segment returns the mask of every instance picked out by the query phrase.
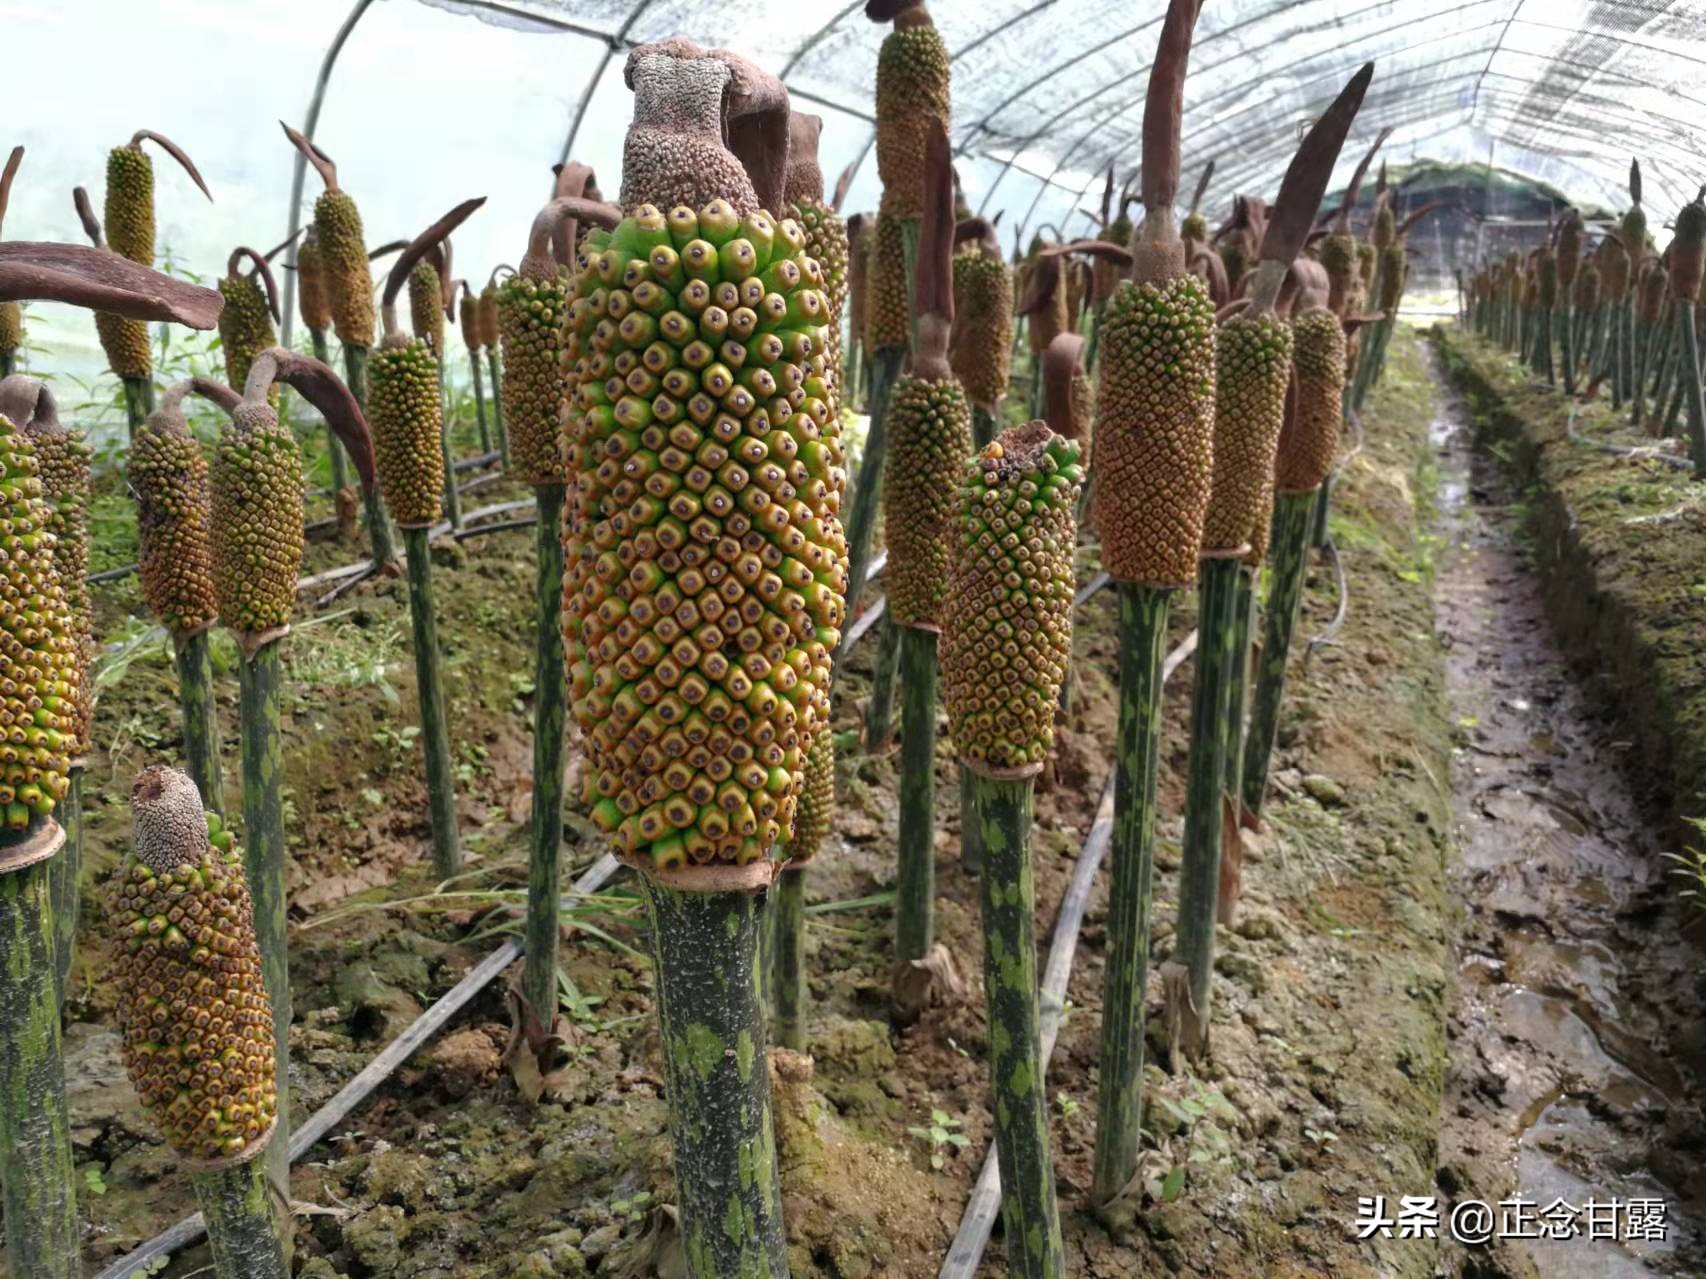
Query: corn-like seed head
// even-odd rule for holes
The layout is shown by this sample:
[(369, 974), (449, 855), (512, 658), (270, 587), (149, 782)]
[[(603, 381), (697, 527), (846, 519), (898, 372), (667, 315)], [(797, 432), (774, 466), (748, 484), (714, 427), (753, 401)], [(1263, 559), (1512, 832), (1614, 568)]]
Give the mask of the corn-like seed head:
[(1646, 325), (1656, 325), (1662, 316), (1668, 293), (1668, 272), (1658, 259), (1649, 259), (1643, 264), (1636, 301), (1637, 318)]
[(958, 495), (957, 523), (940, 651), (944, 698), (960, 760), (985, 773), (1031, 769), (1042, 764), (1052, 746), (1056, 706), (1071, 653), (1076, 508), (1082, 476), (1079, 448), (1038, 421), (1007, 429), (966, 467)]
[(1386, 313), (1394, 312), (1400, 303), (1407, 277), (1408, 263), (1403, 243), (1397, 242), (1382, 250), (1379, 278), (1379, 309)]
[(304, 325), (311, 330), (325, 332), (333, 327), (333, 310), (326, 275), (326, 266), (315, 229), (310, 225), (298, 248), (296, 268), (297, 272), (299, 311)]
[[(1200, 212), (1192, 212), (1185, 217), (1180, 226), (1180, 238), (1196, 240), (1203, 243), (1208, 243), (1209, 231), (1206, 217)], [(1123, 244), (1130, 238), (1131, 226), (1128, 219), (1124, 228), (1124, 239), (1116, 239), (1111, 234), (1107, 237), (1111, 243)]]
[(1357, 256), (1360, 281), (1365, 292), (1373, 288), (1376, 270), (1379, 259), (1379, 250), (1372, 244), (1365, 242), (1357, 242)]
[(826, 725), (815, 734), (806, 752), (803, 774), (795, 811), (793, 832), (788, 841), (788, 850), (792, 864), (802, 865), (814, 859), (832, 828), (835, 806), (835, 755), (833, 734)]
[(867, 335), (871, 265), (874, 255), (875, 231), (872, 219), (864, 215), (860, 220), (859, 232), (849, 240), (848, 294), (849, 307), (848, 316), (849, 331), (861, 342), (868, 344)]
[(1081, 366), (1074, 369), (1071, 388), (1071, 405), (1072, 433), (1068, 438), (1087, 456), (1091, 453), (1093, 438), (1093, 427), (1095, 412), (1095, 390), (1087, 374)]
[(384, 342), (373, 354), (369, 367), (369, 395), (367, 418), (373, 441), (377, 475), (387, 509), (403, 525), (425, 525), (436, 521), (440, 514), (444, 469), (440, 442), (441, 408), (437, 382), (437, 360), (424, 341), (419, 339)]
[(1286, 389), (1291, 376), (1292, 336), (1289, 324), (1270, 312), (1255, 316), (1237, 315), (1220, 325), (1216, 345), (1215, 427), (1211, 495), (1202, 536), (1205, 551), (1227, 551), (1246, 546), (1260, 510), (1263, 487), (1271, 482), (1275, 451), (1284, 419)]
[(1347, 234), (1329, 234), (1321, 243), (1320, 260), (1329, 280), (1329, 309), (1341, 316), (1348, 314), (1348, 301), (1358, 276), (1358, 246), (1354, 238)]
[(118, 377), (132, 379), (146, 379), (152, 376), (152, 355), (148, 328), (145, 323), (104, 312), (96, 311), (95, 316), (97, 334), (111, 370)]
[(1647, 218), (1644, 209), (1638, 204), (1632, 206), (1621, 218), (1619, 224), (1619, 236), (1626, 250), (1637, 260), (1644, 256), (1648, 247)]
[(139, 147), (127, 144), (112, 149), (108, 155), (104, 209), (104, 226), (108, 247), (129, 260), (151, 267), (154, 261), (155, 240), (154, 175), (150, 157)]
[(1235, 292), (1246, 273), (1256, 265), (1256, 260), (1245, 237), (1238, 235), (1231, 235), (1220, 244), (1219, 253), (1230, 285)]
[(900, 218), (884, 210), (879, 213), (868, 266), (865, 345), (871, 352), (883, 348), (904, 348), (910, 344), (910, 314), (906, 272), (904, 236)]
[(68, 747), (75, 758), (89, 752), (94, 704), (93, 686), (87, 675), (95, 652), (93, 600), (87, 580), (89, 565), (88, 511), (92, 452), (80, 432), (63, 426), (56, 418), (46, 421), (39, 415), (23, 432), (35, 450), (43, 500), (51, 513), (48, 527), (55, 539), (53, 558), (56, 575), (64, 594), (78, 651), (75, 741)]
[(876, 77), (876, 143), (878, 170), (884, 189), (884, 208), (895, 217), (921, 218), (925, 199), (925, 149), (932, 119), (938, 119), (946, 126), (950, 118), (950, 69), (947, 48), (934, 26), (927, 23), (893, 31), (886, 36), (880, 49)]
[(407, 284), (411, 328), (416, 338), (423, 340), (434, 356), (441, 356), (444, 350), (445, 324), (441, 278), (437, 269), (430, 260), (422, 260), (412, 269)]
[(368, 349), (374, 345), (376, 327), (373, 290), (361, 217), (354, 200), (343, 190), (325, 190), (315, 201), (314, 229), (324, 267), (324, 284), (331, 303), (333, 326), (341, 343)]
[(1007, 392), (1012, 354), (1014, 300), (1011, 268), (999, 257), (991, 257), (975, 250), (956, 254), (953, 260), (954, 318), (950, 341), (950, 362), (971, 403), (990, 408)]
[(846, 474), (827, 355), (827, 305), (800, 225), (759, 212), (738, 218), (726, 201), (699, 209), (639, 207), (614, 232), (594, 231), (563, 322), (563, 368), (571, 399), (565, 418), (569, 480), (565, 530), (564, 626), (573, 713), (587, 739), (586, 802), (626, 855), (662, 869), (768, 859), (793, 829), (807, 755), (828, 721), (830, 663), (845, 612), (846, 546), (839, 515)]
[[(265, 293), (257, 279), (233, 272), (218, 281), (218, 290), (226, 302), (217, 322), (229, 385), (240, 391), (245, 384), (252, 361), (259, 352), (278, 344)], [(279, 392), (276, 386), (269, 391), (269, 398), (276, 404)]]
[(21, 308), (18, 302), (0, 302), (0, 355), (11, 355), (22, 347), (24, 335)]
[(1396, 215), (1389, 200), (1382, 200), (1377, 204), (1375, 216), (1370, 232), (1370, 242), (1377, 251), (1383, 251), (1394, 243), (1397, 237)]
[(1283, 495), (1317, 489), (1331, 471), (1337, 448), (1341, 417), (1341, 402), (1346, 376), (1346, 342), (1339, 318), (1324, 310), (1311, 310), (1293, 320), (1293, 362), (1296, 380), (1296, 413), (1288, 418), (1277, 452), (1275, 487)]
[(827, 332), (829, 366), (836, 376), (837, 405), (841, 398), (842, 335), (841, 320), (847, 299), (849, 246), (845, 222), (834, 209), (819, 199), (798, 199), (791, 207), (790, 214), (806, 235), (806, 255), (817, 262), (822, 276), (822, 288), (828, 304)]
[(212, 571), (209, 467), (198, 442), (189, 434), (181, 414), (163, 409), (146, 419), (133, 438), (129, 453), (128, 482), (137, 499), (140, 542), (140, 576), (144, 596), (152, 613), (174, 634), (192, 633), (218, 618)]
[(259, 1149), (277, 1115), (272, 1014), (264, 983), (247, 880), (230, 833), (213, 814), (205, 814), (193, 781), (178, 771), (153, 765), (140, 776), (132, 798), (136, 852), (110, 881), (111, 917), (116, 936), (113, 968), (126, 1069), (143, 1105), (179, 1157), (197, 1160), (231, 1159)]
[(477, 308), (477, 330), (479, 334), (479, 345), (487, 351), (497, 350), (502, 331), (499, 319), (499, 294), (497, 286), (489, 283), (480, 293)]
[(1676, 217), (1674, 237), (1669, 250), (1669, 280), (1673, 300), (1694, 302), (1699, 298), (1703, 275), (1706, 271), (1706, 202), (1697, 199), (1684, 206)]
[(1601, 280), (1598, 266), (1590, 259), (1582, 263), (1578, 271), (1572, 293), (1572, 306), (1579, 311), (1591, 311), (1599, 305), (1601, 294)]
[(1606, 301), (1620, 304), (1626, 295), (1630, 285), (1631, 262), (1628, 254), (1617, 239), (1607, 236), (1596, 251), (1600, 259), (1600, 271), (1602, 283), (1602, 295)]
[(1098, 375), (1094, 518), (1102, 542), (1104, 567), (1117, 579), (1167, 587), (1194, 584), (1212, 473), (1215, 378), (1214, 306), (1202, 281), (1193, 274), (1156, 283), (1121, 283), (1104, 312)]
[(211, 537), (214, 582), (219, 616), (234, 631), (256, 634), (287, 625), (292, 614), (304, 546), (303, 509), (305, 491), (300, 454), (294, 436), (268, 404), (244, 403), (233, 413), (234, 425), (219, 438), (212, 466)]
[(467, 287), (463, 287), (458, 306), (458, 322), (464, 342), (472, 356), (478, 356), (481, 350), (481, 343), (478, 296)]
[[(741, 81), (756, 82), (765, 74), (720, 50), (706, 50), (679, 38), (633, 49), (625, 66), (625, 81), (634, 94), (634, 110), (625, 140), (620, 204), (631, 213), (643, 205), (668, 208), (677, 203), (698, 207), (720, 198), (730, 204), (738, 218), (759, 211), (753, 178), (734, 149), (730, 126)], [(785, 105), (786, 93), (775, 83)]]
[(889, 615), (897, 625), (939, 627), (954, 542), (955, 477), (961, 474), (972, 452), (969, 401), (957, 380), (932, 381), (908, 375), (898, 379), (890, 395), (881, 500), (890, 556), (887, 574)]
[(67, 791), (71, 751), (77, 744), (82, 646), (55, 564), (54, 511), (44, 499), (36, 452), (24, 432), (0, 415), (0, 818), (9, 832), (25, 832), (34, 821), (47, 817)]
[(498, 287), (498, 321), (503, 346), (502, 405), (511, 451), (511, 466), (516, 477), (531, 485), (562, 483), (564, 476), (558, 443), (559, 419), (564, 393), (560, 355), (560, 331), (570, 285), (566, 272), (551, 280), (533, 280), (518, 274), (507, 278)]

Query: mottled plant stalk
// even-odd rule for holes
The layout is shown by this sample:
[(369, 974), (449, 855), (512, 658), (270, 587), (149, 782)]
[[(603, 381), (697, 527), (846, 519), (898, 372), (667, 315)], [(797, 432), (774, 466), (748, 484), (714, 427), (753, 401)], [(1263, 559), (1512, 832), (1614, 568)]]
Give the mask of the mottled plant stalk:
[(900, 648), (899, 627), (886, 615), (879, 624), (877, 654), (874, 662), (870, 698), (866, 709), (865, 744), (868, 753), (879, 753), (886, 751), (892, 743), (894, 726), (895, 687)]
[[(398, 559), (391, 521), (378, 485), (367, 485), (363, 497), (374, 567), (376, 571), (388, 571)], [(367, 379), (369, 348), (345, 344), (343, 348), (346, 383), (357, 404), (365, 414), (368, 388)]]
[[(0, 976), (0, 1187), (3, 1191), (5, 1240), (12, 1273), (22, 1279), (74, 1279), (81, 1274), (78, 1225), (73, 1186), (73, 1164), (64, 1086), (52, 899), (55, 855), (0, 875)], [(24, 838), (29, 841), (59, 839), (59, 827), (50, 819)], [(17, 841), (0, 848), (0, 860), (18, 852)]]
[(677, 1190), (682, 1210), (684, 1254), (693, 1279), (737, 1279), (744, 1276), (786, 1278), (788, 1271), (779, 1179), (775, 1162), (763, 1005), (755, 962), (762, 923), (761, 899), (745, 892), (683, 892), (641, 875), (650, 910)]
[(204, 629), (173, 638), (188, 771), (199, 789), (206, 809), (224, 817), (225, 809), (216, 700), (214, 696), (210, 629)]
[[(1552, 353), (1553, 312), (1551, 308), (1543, 307), (1539, 313), (1537, 340), (1537, 352), (1536, 373), (1544, 379), (1549, 387), (1556, 387), (1556, 379)], [(1385, 343), (1382, 343), (1382, 364), (1384, 363)]]
[(52, 910), (55, 939), (55, 971), (59, 1003), (62, 1009), (69, 994), (69, 981), (80, 911), (80, 881), (82, 861), (83, 821), (82, 797), (85, 765), (75, 759), (68, 773), (68, 792), (56, 808), (65, 837), (64, 847), (53, 857)]
[(501, 395), (497, 391), (502, 385), (501, 357), (498, 347), (494, 345), (487, 350), (489, 381), (494, 390), (491, 399), (491, 412), (493, 427), (496, 435), (502, 469), (506, 472), (510, 469), (509, 443), (504, 421)]
[(261, 953), (264, 979), (273, 1014), (275, 1041), (275, 1082), (278, 1098), (278, 1126), (264, 1156), (268, 1178), (281, 1188), (289, 1185), (289, 1030), (292, 1019), (285, 890), (287, 851), (283, 814), (282, 715), (282, 635), (237, 635), (243, 654), (239, 669), (243, 823), (242, 854), (253, 903), (256, 934)]
[(559, 918), (566, 694), (561, 608), (564, 553), (559, 531), (566, 492), (562, 485), (537, 485), (535, 707), (533, 753), (533, 800), (530, 825), (529, 888), (523, 983), (524, 1030), (536, 1052), (541, 1052), (555, 1025), (557, 1001), (557, 946)]
[[(896, 961), (901, 967), (927, 958), (933, 944), (934, 868), (934, 771), (938, 680), (937, 635), (933, 630), (904, 626), (895, 628), (900, 632), (901, 732), (897, 897), (896, 906)], [(922, 1009), (898, 1007), (895, 1011), (903, 1020), (915, 1017)]]
[(774, 974), (772, 1001), (777, 1046), (796, 1051), (805, 1051), (805, 1008), (806, 998), (804, 936), (804, 889), (806, 870), (805, 866), (790, 866), (782, 871), (775, 881), (768, 909), (771, 919), (769, 935), (771, 954), (764, 970)]
[(136, 430), (155, 409), (155, 395), (152, 377), (126, 377), (121, 378), (126, 410), (129, 435), (133, 437)]
[(1703, 400), (1702, 374), (1694, 304), (1691, 300), (1675, 303), (1678, 316), (1681, 364), (1681, 388), (1686, 407), (1690, 446), (1696, 480), (1706, 479), (1706, 404)]
[(483, 455), (491, 451), (490, 432), (487, 415), (481, 359), (478, 351), (471, 348), (469, 354), (480, 451)]
[(1066, 1271), (1049, 1132), (1048, 1099), (1041, 1056), (1039, 987), (1034, 928), (1036, 893), (1029, 843), (1035, 780), (997, 780), (978, 775), (973, 782), (985, 856), (980, 893), (985, 955), (984, 966), (996, 1139), (1009, 1274), (1017, 1279), (1062, 1279)]
[(1561, 321), (1560, 328), (1561, 354), (1564, 384), (1567, 395), (1573, 396), (1575, 389), (1575, 353), (1576, 349), (1575, 328), (1575, 317), (1571, 303), (1566, 299), (1561, 305)]
[[(334, 430), (328, 424), (327, 431), (327, 447), (330, 467), (331, 485), (335, 500), (352, 486), (348, 456)], [(330, 355), (327, 331), (323, 328), (309, 328), (311, 347), (315, 359), (330, 366)], [(365, 383), (361, 395), (365, 399)]]
[(1279, 710), (1283, 695), (1287, 660), (1304, 587), (1309, 531), (1317, 495), (1313, 492), (1280, 494), (1276, 499), (1270, 557), (1271, 571), (1260, 660), (1258, 664), (1246, 742), (1241, 801), (1247, 825), (1257, 820), (1264, 800), (1273, 749), (1277, 738)]
[[(1241, 792), (1243, 764), (1245, 752), (1251, 658), (1250, 638), (1256, 619), (1255, 570), (1243, 565), (1239, 574), (1233, 604), (1232, 652), (1224, 730), (1225, 744), (1223, 795), (1235, 822), (1242, 817)], [(1235, 842), (1223, 848), (1216, 921), (1230, 927), (1235, 921), (1242, 876), (1242, 843)]]
[(1110, 890), (1106, 928), (1108, 953), (1105, 971), (1095, 1156), (1091, 1200), (1098, 1210), (1110, 1204), (1135, 1174), (1139, 1152), (1144, 1050), (1144, 1011), (1152, 917), (1152, 893), (1157, 777), (1161, 745), (1162, 676), (1171, 590), (1123, 582), (1118, 586), (1120, 650), (1119, 707), (1114, 761), (1116, 770), (1114, 826), (1109, 852)]
[(233, 1167), (191, 1173), (191, 1182), (207, 1225), (217, 1279), (289, 1279), (289, 1265), (273, 1196), (267, 1181), (264, 1158), (251, 1158)]
[(1234, 663), (1235, 607), (1241, 566), (1235, 558), (1204, 559), (1199, 580), (1199, 638), (1194, 660), (1195, 669), (1177, 924), (1172, 960), (1163, 969), (1168, 1001), (1168, 1026), (1177, 1030), (1172, 1046), (1194, 1060), (1207, 1056), (1223, 825), (1222, 798), (1225, 769), (1227, 705)]
[(433, 596), (428, 528), (413, 525), (403, 527), (423, 749), (431, 826), (434, 873), (442, 879), (460, 872), (462, 861), (456, 819), (454, 788)]
[[(858, 602), (867, 578), (880, 499), (886, 436), (886, 422), (891, 394), (906, 355), (902, 348), (886, 347), (877, 349), (873, 357), (869, 401), (869, 425), (858, 474), (853, 484), (851, 503), (846, 523), (849, 563), (847, 600), (850, 615), (856, 614)], [(839, 656), (845, 657), (845, 646)]]

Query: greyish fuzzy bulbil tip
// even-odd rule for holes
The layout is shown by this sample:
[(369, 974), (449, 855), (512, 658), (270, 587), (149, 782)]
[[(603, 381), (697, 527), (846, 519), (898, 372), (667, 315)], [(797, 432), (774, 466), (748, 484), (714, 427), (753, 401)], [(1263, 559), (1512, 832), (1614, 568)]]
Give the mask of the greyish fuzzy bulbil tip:
[(149, 765), (139, 775), (132, 792), (133, 840), (136, 857), (157, 874), (201, 859), (208, 846), (206, 813), (196, 784), (186, 773), (164, 765)]

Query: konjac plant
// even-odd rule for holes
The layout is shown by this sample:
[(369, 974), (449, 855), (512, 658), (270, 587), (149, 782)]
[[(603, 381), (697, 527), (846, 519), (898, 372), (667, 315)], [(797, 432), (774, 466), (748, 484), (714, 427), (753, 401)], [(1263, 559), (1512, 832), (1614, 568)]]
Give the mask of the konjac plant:
[(792, 828), (811, 744), (828, 726), (830, 666), (845, 611), (845, 543), (838, 515), (845, 478), (827, 354), (827, 304), (800, 225), (767, 212), (782, 207), (788, 131), (786, 91), (776, 79), (729, 52), (706, 51), (681, 38), (634, 49), (625, 69), (636, 107), (625, 145), (621, 224), (589, 235), (564, 324), (570, 476), (564, 620), (574, 714), (585, 738), (584, 802), (641, 878), (650, 913), (686, 1268), (698, 1278), (786, 1272), (758, 952), (762, 897)]
[[(310, 336), (311, 354), (322, 363), (330, 366), (329, 333), (335, 323), (324, 255), (321, 251), (316, 230), (311, 224), (304, 234), (296, 256), (299, 314)], [(332, 493), (338, 520), (339, 537), (347, 542), (354, 539), (361, 502), (350, 482), (348, 457), (335, 433), (328, 426), (327, 441)]]

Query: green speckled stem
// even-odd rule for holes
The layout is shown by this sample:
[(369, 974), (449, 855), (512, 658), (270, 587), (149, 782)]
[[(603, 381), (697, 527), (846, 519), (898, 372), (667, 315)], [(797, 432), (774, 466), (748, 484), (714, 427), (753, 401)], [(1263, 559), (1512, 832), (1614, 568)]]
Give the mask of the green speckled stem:
[(503, 470), (507, 472), (510, 467), (510, 451), (501, 398), (502, 375), (501, 356), (495, 344), (487, 353), (490, 386), (494, 389), (491, 399), (491, 413)]
[(1204, 559), (1199, 574), (1199, 638), (1194, 660), (1195, 672), (1176, 934), (1172, 962), (1188, 968), (1190, 1008), (1169, 1023), (1183, 1027), (1182, 1051), (1194, 1059), (1206, 1056), (1220, 875), (1227, 708), (1234, 663), (1234, 615), (1241, 565), (1233, 559)]
[(288, 1279), (289, 1268), (273, 1197), (267, 1184), (264, 1158), (257, 1158), (223, 1171), (192, 1173), (191, 1182), (207, 1225), (217, 1279)]
[(1706, 405), (1703, 401), (1701, 365), (1693, 303), (1685, 301), (1676, 304), (1680, 326), (1682, 390), (1686, 405), (1689, 436), (1695, 479), (1706, 479)]
[[(1251, 663), (1250, 637), (1256, 615), (1254, 571), (1245, 566), (1239, 573), (1233, 605), (1233, 644), (1224, 730), (1225, 750), (1223, 777), (1223, 794), (1234, 809), (1235, 817), (1241, 808), (1241, 787), (1245, 749)], [(1220, 887), (1218, 916), (1221, 923), (1230, 925), (1235, 918), (1242, 865), (1241, 847), (1221, 850), (1224, 862)]]
[(788, 1271), (771, 1109), (764, 1020), (756, 960), (762, 916), (761, 898), (748, 894), (679, 892), (642, 877), (651, 913), (659, 1011), (684, 1254), (691, 1279), (786, 1279)]
[(1264, 800), (1272, 752), (1276, 741), (1289, 650), (1303, 592), (1311, 516), (1317, 498), (1313, 492), (1280, 495), (1276, 502), (1270, 553), (1270, 586), (1266, 605), (1262, 646), (1248, 726), (1241, 798), (1242, 808), (1250, 814), (1259, 814)]
[(870, 696), (866, 711), (865, 744), (867, 752), (878, 753), (886, 750), (891, 743), (894, 729), (895, 690), (899, 657), (899, 629), (886, 614), (878, 625), (878, 647), (874, 662)]
[(849, 549), (849, 567), (847, 599), (850, 615), (856, 614), (858, 601), (866, 580), (879, 504), (886, 436), (886, 419), (891, 393), (907, 352), (899, 348), (878, 348), (873, 356), (868, 431), (846, 523)]
[(805, 981), (804, 918), (804, 890), (807, 868), (801, 865), (784, 870), (776, 881), (768, 908), (771, 917), (771, 969), (773, 973), (773, 1009), (776, 1041), (779, 1046), (797, 1051), (805, 1051), (805, 1012), (808, 993)]
[(441, 676), (427, 528), (413, 527), (403, 529), (415, 661), (435, 874), (444, 879), (459, 873), (462, 863), (456, 819), (454, 784), (449, 745), (446, 707)]
[(439, 431), (443, 477), (442, 497), (445, 513), (453, 529), (461, 529), (463, 525), (461, 497), (457, 484), (457, 477), (453, 462), (454, 455), (451, 443), (451, 422), (443, 358), (437, 357), (435, 361), (440, 409), (440, 427)]
[(1038, 968), (1034, 932), (1036, 894), (1029, 846), (1034, 780), (998, 781), (979, 776), (973, 781), (986, 854), (981, 883), (985, 983), (995, 1130), (1009, 1274), (1017, 1279), (1062, 1279), (1066, 1272), (1049, 1132), (1048, 1101), (1041, 1054)]
[(976, 791), (971, 770), (962, 765), (959, 770), (961, 849), (961, 866), (967, 873), (976, 874), (980, 872), (984, 858), (981, 826), (977, 814)]
[(0, 378), (11, 376), (16, 370), (16, 352), (12, 350), (0, 351)]
[(1623, 301), (1619, 321), (1619, 354), (1617, 376), (1620, 390), (1625, 400), (1634, 395), (1635, 325), (1635, 291), (1632, 278), (1631, 286)]
[(561, 598), (564, 561), (559, 529), (566, 492), (561, 484), (535, 486), (539, 514), (536, 529), (536, 631), (533, 766), (533, 802), (530, 826), (529, 887), (523, 983), (524, 1029), (537, 1052), (554, 1025), (557, 1003), (557, 945), (559, 926), (560, 858), (563, 830), (565, 716), (567, 703), (561, 624)]
[(1546, 380), (1549, 386), (1555, 386), (1556, 382), (1552, 350), (1553, 313), (1550, 307), (1540, 309), (1537, 336), (1537, 373)]
[(1119, 708), (1114, 762), (1116, 771), (1114, 823), (1109, 852), (1110, 891), (1106, 927), (1108, 952), (1104, 980), (1096, 1144), (1091, 1201), (1097, 1207), (1111, 1202), (1135, 1174), (1140, 1144), (1144, 1042), (1143, 1022), (1151, 927), (1157, 776), (1161, 745), (1161, 710), (1170, 590), (1122, 582), (1118, 587), (1120, 644)]
[(59, 1003), (62, 1008), (68, 996), (70, 968), (74, 954), (79, 917), (83, 832), (82, 794), (85, 769), (75, 765), (68, 774), (69, 789), (66, 798), (56, 807), (55, 814), (65, 832), (65, 846), (49, 861), (52, 868), (52, 910), (55, 939), (55, 970)]
[[(378, 570), (393, 564), (398, 560), (392, 524), (378, 487), (375, 483), (362, 496), (374, 565)], [(347, 386), (365, 414), (367, 387), (368, 348), (344, 344), (343, 351)]]
[[(351, 485), (349, 460), (341, 442), (328, 424), (326, 431), (331, 487), (334, 493), (341, 491)], [(315, 358), (330, 368), (330, 351), (327, 331), (323, 329), (309, 329), (311, 346)]]
[(133, 438), (136, 430), (155, 409), (155, 396), (152, 376), (140, 378), (125, 377), (121, 379), (127, 415), (129, 434)]
[(490, 431), (488, 423), (483, 381), (482, 363), (478, 352), (471, 350), (469, 354), (480, 452), (485, 454), (491, 450)]
[(78, 1259), (80, 1236), (73, 1190), (73, 1164), (63, 1078), (60, 1012), (55, 979), (54, 933), (51, 903), (53, 864), (63, 853), (0, 877), (0, 1186), (3, 1190), (6, 1255), (17, 1279), (72, 1279), (82, 1273)]
[(175, 641), (175, 655), (186, 757), (189, 772), (201, 793), (205, 807), (223, 817), (226, 810), (223, 786), (217, 707), (214, 695), (210, 632), (205, 630)]
[(273, 1011), (279, 1123), (264, 1157), (269, 1176), (281, 1187), (289, 1184), (289, 1139), (288, 1034), (292, 1016), (287, 937), (286, 864), (288, 855), (284, 828), (281, 705), (282, 667), (280, 640), (272, 640), (241, 660), (239, 672), (243, 823), (241, 846), (251, 895), (264, 980)]
[(913, 627), (899, 627), (902, 690), (897, 899), (896, 907), (897, 963), (925, 959), (933, 944), (934, 852), (934, 763), (936, 740), (937, 678), (937, 634)]
[(974, 451), (979, 452), (993, 440), (998, 428), (996, 420), (990, 408), (980, 405), (974, 405), (972, 418)]
[(1575, 388), (1575, 318), (1572, 306), (1566, 302), (1561, 309), (1562, 322), (1560, 326), (1561, 352), (1563, 376), (1566, 393), (1573, 396)]

